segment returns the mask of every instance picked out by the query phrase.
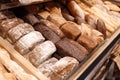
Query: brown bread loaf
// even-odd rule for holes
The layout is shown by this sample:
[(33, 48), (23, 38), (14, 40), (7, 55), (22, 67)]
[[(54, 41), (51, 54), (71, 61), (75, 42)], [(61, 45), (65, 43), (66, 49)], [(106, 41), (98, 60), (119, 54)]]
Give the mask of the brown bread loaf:
[(96, 29), (102, 33), (103, 33), (104, 37), (105, 39), (107, 35), (106, 34), (106, 26), (103, 20), (99, 19), (97, 21), (97, 28)]
[(61, 29), (65, 35), (69, 38), (74, 40), (78, 37), (80, 37), (78, 36), (82, 33), (81, 32), (78, 25), (76, 23), (69, 21), (66, 22), (66, 23), (61, 26)]
[(34, 46), (36, 47), (31, 51), (29, 55), (29, 59), (32, 64), (37, 67), (43, 62), (51, 57), (51, 56), (56, 50), (56, 48), (54, 44), (50, 41), (46, 41), (42, 43), (37, 45), (38, 46)]
[(34, 31), (33, 27), (30, 25), (26, 23), (21, 23), (23, 24), (20, 24), (13, 28), (8, 31), (8, 36), (12, 41), (13, 43), (17, 41), (18, 39), (26, 34), (31, 32)]
[(69, 4), (67, 5), (69, 10), (74, 17), (78, 16), (82, 18), (84, 21), (85, 17), (85, 14), (83, 10), (81, 8), (75, 1), (71, 0), (67, 3)]
[(62, 57), (67, 56), (71, 56), (75, 58), (79, 61), (81, 62), (86, 56), (86, 52), (85, 54), (81, 52), (85, 52), (83, 51), (81, 51), (77, 46), (72, 44), (69, 40), (70, 39), (64, 38), (63, 39), (57, 42), (56, 45), (57, 49), (57, 53)]
[(91, 37), (84, 35), (82, 35), (80, 36), (79, 37), (77, 40), (77, 42), (78, 42), (83, 46), (90, 52), (94, 49), (95, 49), (96, 45), (97, 47), (97, 42), (93, 39)]
[(45, 39), (40, 32), (36, 31), (33, 31), (29, 33), (20, 38), (15, 44), (16, 45), (14, 45), (16, 50), (18, 51), (23, 55), (29, 52), (36, 44), (44, 41)]
[(48, 27), (53, 31), (61, 38), (63, 38), (65, 36), (63, 32), (54, 24), (51, 22), (47, 20), (42, 19), (41, 21), (40, 19), (40, 24), (44, 25)]
[(60, 37), (54, 32), (52, 30), (46, 26), (41, 24), (38, 24), (34, 26), (35, 30), (36, 30), (42, 33), (43, 36), (48, 40), (52, 41), (54, 43), (58, 42), (60, 39)]

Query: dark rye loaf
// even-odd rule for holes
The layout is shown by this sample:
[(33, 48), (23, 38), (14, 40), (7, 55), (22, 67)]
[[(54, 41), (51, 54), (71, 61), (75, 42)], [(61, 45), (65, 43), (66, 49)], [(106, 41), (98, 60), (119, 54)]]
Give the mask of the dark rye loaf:
[(59, 41), (56, 43), (57, 51), (58, 54), (63, 57), (66, 56), (71, 56), (75, 58), (79, 61), (81, 62), (86, 56), (87, 52), (86, 53), (82, 53), (85, 52), (81, 50), (83, 49), (80, 49), (76, 46), (73, 44), (72, 44), (70, 40), (66, 38), (63, 38), (63, 39)]

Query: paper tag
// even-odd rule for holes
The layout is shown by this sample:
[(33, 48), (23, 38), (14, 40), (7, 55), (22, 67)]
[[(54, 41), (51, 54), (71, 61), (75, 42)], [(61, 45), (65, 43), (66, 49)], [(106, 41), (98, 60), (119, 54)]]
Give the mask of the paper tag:
[(117, 65), (120, 71), (120, 55), (118, 56), (117, 56), (113, 59)]

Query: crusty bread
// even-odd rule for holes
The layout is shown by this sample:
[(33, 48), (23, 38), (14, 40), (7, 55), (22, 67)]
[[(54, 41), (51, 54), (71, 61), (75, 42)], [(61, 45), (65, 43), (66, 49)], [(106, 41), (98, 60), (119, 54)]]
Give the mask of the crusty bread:
[(79, 36), (78, 40), (77, 38), (77, 42), (78, 42), (83, 46), (90, 52), (94, 49), (96, 49), (94, 48), (98, 45), (96, 41), (89, 36), (85, 35), (80, 35), (82, 36)]
[(58, 42), (61, 38), (52, 30), (48, 27), (45, 25), (42, 24), (38, 24), (34, 26), (35, 30), (36, 30), (42, 33), (44, 37), (48, 40), (52, 41), (54, 43)]
[[(50, 75), (51, 80), (61, 80), (64, 79), (64, 77), (68, 75), (68, 73), (70, 73), (79, 63), (75, 58), (72, 58), (72, 57), (65, 57), (60, 59), (61, 59), (52, 66), (52, 71), (54, 72)], [(61, 79), (58, 79), (58, 77), (60, 77)], [(58, 75), (56, 76), (56, 74)], [(59, 76), (57, 77), (57, 76)]]
[(54, 57), (53, 57), (49, 59), (44, 62), (38, 66), (38, 68), (42, 73), (48, 77), (49, 77), (52, 72), (51, 70), (53, 69), (51, 69), (54, 64), (59, 60)]
[(15, 44), (16, 45), (14, 45), (16, 50), (18, 51), (23, 55), (29, 52), (31, 48), (32, 49), (37, 43), (42, 42), (45, 40), (45, 39), (40, 32), (36, 31), (33, 31), (29, 33), (20, 38)]
[(84, 21), (85, 17), (85, 14), (83, 10), (81, 8), (75, 1), (72, 0), (68, 2), (68, 6), (67, 4), (69, 10), (74, 17), (78, 16), (82, 18)]
[(51, 56), (56, 50), (56, 48), (54, 44), (52, 44), (54, 43), (50, 41), (46, 41), (42, 43), (37, 45), (38, 46), (34, 46), (36, 47), (30, 52), (29, 59), (32, 64), (37, 67), (38, 65), (39, 67), (40, 63), (44, 62), (46, 60), (51, 57)]
[(18, 18), (14, 18), (10, 19), (7, 19), (2, 21), (0, 24), (1, 27), (0, 28), (1, 29), (3, 33), (2, 32), (3, 35), (1, 36), (5, 37), (7, 32), (12, 28), (17, 26), (18, 24), (23, 23), (23, 20), (22, 20)]
[(81, 33), (80, 29), (79, 31), (79, 27), (76, 23), (69, 21), (66, 22), (66, 23), (61, 26), (61, 29), (66, 36), (71, 39), (75, 40)]
[(75, 58), (79, 61), (81, 62), (86, 56), (87, 55), (81, 52), (85, 52), (83, 51), (82, 51), (75, 45), (70, 42), (68, 38), (63, 38), (63, 39), (57, 42), (56, 45), (57, 49), (57, 53), (62, 57), (67, 56), (71, 56)]
[(47, 20), (51, 21), (53, 23), (59, 27), (61, 27), (66, 21), (63, 17), (58, 15), (58, 14), (53, 13), (51, 14), (49, 15), (51, 16), (48, 16)]
[(20, 24), (13, 28), (8, 31), (8, 36), (12, 41), (13, 43), (17, 41), (18, 39), (26, 34), (31, 32), (34, 31), (33, 27), (30, 25), (26, 23), (21, 23), (23, 24)]
[(63, 38), (65, 36), (63, 32), (58, 28), (60, 27), (58, 27), (54, 24), (51, 22), (47, 20), (42, 19), (41, 21), (40, 19), (40, 24), (42, 24), (48, 27), (53, 31), (61, 38)]

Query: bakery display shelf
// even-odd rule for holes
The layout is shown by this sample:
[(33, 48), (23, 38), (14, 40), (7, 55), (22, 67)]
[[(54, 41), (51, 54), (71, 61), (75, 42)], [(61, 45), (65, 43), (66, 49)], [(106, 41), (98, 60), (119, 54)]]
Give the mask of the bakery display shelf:
[(107, 58), (110, 54), (109, 52), (118, 40), (119, 38), (120, 40), (120, 26), (113, 34), (99, 45), (93, 52), (94, 53), (90, 53), (92, 54), (88, 56), (76, 69), (74, 69), (66, 79), (70, 80), (74, 80), (79, 79), (77, 80), (82, 80), (86, 79), (87, 80), (86, 78), (94, 76), (93, 74), (90, 76), (89, 77), (90, 73), (94, 73), (95, 75), (95, 72), (92, 72), (92, 69), (94, 71), (95, 68), (96, 70), (101, 67), (100, 66), (99, 64), (101, 64), (101, 66), (102, 66), (101, 62), (102, 64)]
[[(26, 6), (24, 5), (23, 5), (18, 2), (11, 2), (13, 3), (9, 3), (1, 4), (0, 2), (0, 11), (8, 9), (14, 8), (22, 6)], [(51, 0), (42, 0), (40, 1), (35, 3), (31, 3), (33, 4), (42, 3), (50, 1), (53, 1)], [(31, 5), (30, 3), (29, 5)]]
[(0, 46), (1, 46), (9, 52), (11, 56), (12, 60), (16, 61), (26, 72), (31, 74), (35, 76), (37, 78), (39, 79), (37, 80), (50, 80), (48, 78), (39, 71), (27, 60), (21, 55), (20, 56), (20, 52), (19, 54), (8, 41), (4, 39), (0, 36)]

